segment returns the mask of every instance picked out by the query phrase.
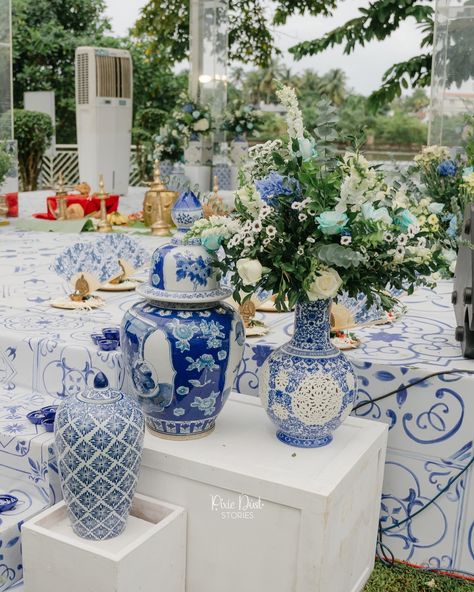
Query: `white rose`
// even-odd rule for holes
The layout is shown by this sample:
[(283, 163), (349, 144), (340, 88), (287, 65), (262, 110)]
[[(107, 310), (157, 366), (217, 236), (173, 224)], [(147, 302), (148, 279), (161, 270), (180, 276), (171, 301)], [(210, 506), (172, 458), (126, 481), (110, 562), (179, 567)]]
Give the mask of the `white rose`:
[(237, 261), (236, 265), (238, 273), (244, 285), (250, 285), (255, 284), (259, 282), (262, 276), (264, 269), (260, 262), (257, 259), (243, 258)]
[(209, 122), (207, 119), (203, 118), (199, 120), (193, 125), (193, 127), (194, 131), (201, 132), (207, 131), (209, 128)]
[(323, 299), (327, 299), (335, 297), (342, 284), (342, 280), (336, 270), (332, 269), (329, 269), (324, 271), (320, 271), (311, 284), (307, 293), (309, 300), (312, 301)]

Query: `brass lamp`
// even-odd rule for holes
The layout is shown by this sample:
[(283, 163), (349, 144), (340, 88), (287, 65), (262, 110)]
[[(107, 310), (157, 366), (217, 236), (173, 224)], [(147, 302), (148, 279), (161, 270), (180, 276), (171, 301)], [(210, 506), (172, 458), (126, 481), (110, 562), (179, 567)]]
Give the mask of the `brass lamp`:
[(167, 189), (161, 180), (159, 162), (155, 160), (154, 171), (154, 179), (145, 195), (144, 202), (144, 223), (151, 226), (151, 234), (154, 236), (161, 236), (165, 237), (171, 235), (170, 229), (172, 225), (171, 214), (171, 208), (175, 201), (178, 195), (176, 192)]
[(62, 172), (60, 172), (58, 178), (58, 182), (55, 195), (57, 199), (58, 206), (58, 210), (57, 219), (60, 220), (66, 220), (66, 202), (67, 192), (65, 188), (64, 182), (64, 178)]
[(105, 203), (109, 196), (109, 195), (105, 190), (105, 185), (103, 175), (100, 175), (99, 184), (99, 192), (94, 195), (100, 200), (100, 220), (98, 226), (98, 231), (104, 233), (109, 233), (113, 231), (112, 226), (108, 220), (107, 216), (106, 203)]

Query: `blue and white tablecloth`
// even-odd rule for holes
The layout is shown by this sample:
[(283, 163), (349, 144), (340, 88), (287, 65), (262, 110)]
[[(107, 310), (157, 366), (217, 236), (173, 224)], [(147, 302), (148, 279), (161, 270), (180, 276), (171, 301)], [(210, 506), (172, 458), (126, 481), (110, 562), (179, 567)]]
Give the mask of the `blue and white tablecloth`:
[[(123, 387), (124, 370), (120, 352), (101, 352), (91, 343), (90, 334), (106, 326), (119, 325), (124, 311), (138, 298), (132, 293), (102, 293), (107, 306), (90, 312), (64, 311), (51, 308), (48, 301), (67, 292), (67, 286), (49, 270), (53, 257), (72, 240), (70, 235), (15, 232), (14, 228), (0, 228), (0, 314), (0, 476), (5, 474), (5, 490), (13, 478), (33, 487), (36, 496), (33, 501), (47, 505), (60, 496), (51, 447), (52, 437), (25, 420), (26, 413), (84, 388), (88, 379), (101, 369), (114, 387)], [(472, 458), (473, 434), (474, 376), (459, 373), (438, 375), (407, 389), (403, 387), (432, 373), (462, 370), (474, 371), (474, 362), (462, 358), (454, 336), (454, 316), (450, 302), (451, 285), (445, 281), (434, 292), (423, 288), (404, 300), (408, 313), (392, 325), (361, 329), (356, 332), (362, 342), (361, 347), (348, 353), (359, 374), (360, 387), (359, 400), (370, 402), (356, 413), (361, 416), (389, 423), (390, 432), (381, 517), (384, 528), (396, 524), (419, 509), (440, 491)], [(415, 563), (474, 572), (474, 490), (472, 471), (468, 472), (425, 512), (402, 526), (389, 531), (383, 538), (397, 558)], [(274, 349), (288, 340), (292, 330), (292, 314), (258, 313), (271, 328), (265, 337), (248, 338), (242, 363), (235, 386), (241, 393), (258, 395), (259, 373), (264, 360)], [(137, 238), (150, 253), (164, 240), (144, 236)], [(397, 394), (379, 402), (372, 400), (397, 388)], [(82, 234), (80, 240), (97, 241), (95, 234)], [(0, 532), (5, 546), (5, 536), (0, 522)], [(13, 565), (5, 560), (5, 570)], [(15, 541), (11, 528), (8, 535)], [(21, 576), (17, 569), (14, 580)], [(3, 568), (0, 560), (0, 579)]]

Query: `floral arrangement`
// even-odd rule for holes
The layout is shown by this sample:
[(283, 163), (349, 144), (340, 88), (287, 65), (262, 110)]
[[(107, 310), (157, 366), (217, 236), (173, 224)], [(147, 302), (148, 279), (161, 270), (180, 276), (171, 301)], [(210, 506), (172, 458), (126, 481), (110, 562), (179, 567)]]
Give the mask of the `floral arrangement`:
[(414, 164), (409, 168), (406, 176), (403, 180), (412, 199), (412, 209), (417, 216), (421, 229), (426, 233), (429, 245), (438, 244), (442, 250), (442, 258), (439, 271), (442, 276), (447, 277), (451, 276), (454, 272), (457, 256), (458, 238), (460, 234), (466, 205), (474, 199), (474, 167), (469, 167), (465, 156), (459, 154), (451, 157), (449, 148), (441, 146), (430, 146), (425, 148), (415, 157)]
[(201, 237), (203, 245), (210, 251), (220, 250), (217, 265), (223, 273), (231, 272), (235, 300), (241, 302), (241, 292), (248, 298), (259, 288), (276, 294), (275, 305), (281, 311), (299, 302), (333, 298), (344, 289), (351, 297), (364, 292), (369, 303), (378, 302), (388, 311), (396, 301), (387, 290), (387, 286), (411, 293), (417, 284), (430, 282), (427, 277), (437, 270), (441, 256), (439, 247), (428, 247), (426, 234), (398, 186), (389, 186), (381, 173), (371, 167), (354, 145), (354, 151), (338, 156), (324, 145), (322, 137), (337, 141), (336, 120), (332, 114), (315, 131), (319, 143), (305, 130), (302, 116), (294, 90), (284, 85), (276, 92), (287, 111), (288, 145), (279, 140), (254, 147), (249, 151), (251, 162), (241, 172), (235, 212), (229, 217), (214, 217), (196, 222), (188, 235)]
[(253, 106), (249, 105), (242, 105), (240, 101), (234, 101), (231, 105), (227, 113), (221, 128), (237, 137), (241, 136), (243, 137), (258, 134), (258, 128), (260, 121), (260, 116)]
[(159, 135), (155, 137), (155, 151), (154, 160), (165, 161), (169, 161), (173, 163), (179, 162), (183, 160), (183, 147), (180, 135), (178, 131), (170, 126), (166, 126)]
[(209, 108), (193, 101), (184, 95), (181, 97), (183, 103), (181, 108), (174, 112), (173, 117), (176, 127), (177, 132), (182, 136), (188, 140), (198, 139), (200, 135), (208, 135), (211, 131), (211, 116)]

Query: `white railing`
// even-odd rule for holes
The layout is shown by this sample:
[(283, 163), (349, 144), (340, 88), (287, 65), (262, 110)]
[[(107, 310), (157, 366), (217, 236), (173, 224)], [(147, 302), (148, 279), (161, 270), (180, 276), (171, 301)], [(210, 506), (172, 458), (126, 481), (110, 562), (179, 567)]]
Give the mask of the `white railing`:
[[(52, 188), (56, 185), (59, 174), (63, 173), (64, 182), (66, 186), (72, 186), (80, 182), (79, 173), (78, 148), (77, 144), (57, 144), (54, 156), (46, 156), (43, 158), (42, 167), (39, 183), (39, 188), (42, 189)], [(130, 180), (129, 182), (131, 186), (138, 185), (140, 181), (140, 175), (137, 167), (136, 154), (136, 147), (132, 146), (130, 165)]]

